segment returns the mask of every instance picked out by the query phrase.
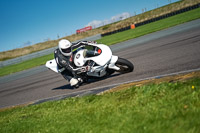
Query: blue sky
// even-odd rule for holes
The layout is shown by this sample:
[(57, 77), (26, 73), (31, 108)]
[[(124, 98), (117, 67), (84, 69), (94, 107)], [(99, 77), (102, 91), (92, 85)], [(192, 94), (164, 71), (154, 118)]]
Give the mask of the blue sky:
[(0, 0), (0, 52), (13, 49), (35, 44), (39, 42), (43, 42), (49, 38), (53, 40), (57, 39), (57, 36), (63, 37), (69, 35), (73, 33), (78, 29), (85, 27), (89, 23), (95, 20), (102, 21), (111, 19), (111, 17), (127, 12), (132, 15), (136, 12), (138, 14), (142, 12), (142, 9), (146, 8), (147, 10), (151, 10), (159, 6), (159, 7), (164, 5), (169, 4), (170, 1), (175, 2), (179, 0)]

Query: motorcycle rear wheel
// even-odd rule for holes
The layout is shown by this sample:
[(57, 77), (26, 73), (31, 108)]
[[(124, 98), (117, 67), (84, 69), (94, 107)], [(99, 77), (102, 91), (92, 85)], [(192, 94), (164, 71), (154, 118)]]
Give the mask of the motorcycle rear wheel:
[(114, 64), (121, 69), (115, 72), (123, 73), (121, 74), (131, 72), (134, 70), (134, 66), (131, 62), (127, 60), (122, 58), (118, 58), (117, 62)]

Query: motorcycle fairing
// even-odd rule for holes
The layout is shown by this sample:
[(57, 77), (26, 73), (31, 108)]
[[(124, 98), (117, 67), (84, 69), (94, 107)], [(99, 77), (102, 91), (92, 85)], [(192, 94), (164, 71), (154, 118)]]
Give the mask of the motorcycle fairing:
[(106, 75), (106, 70), (107, 64), (103, 66), (97, 66), (91, 67), (93, 68), (89, 71), (87, 73), (88, 76), (101, 77), (105, 75)]
[[(83, 54), (84, 50), (81, 50), (76, 53), (74, 63), (75, 61), (75, 65), (82, 66), (83, 66), (86, 61), (91, 60), (93, 61), (100, 66), (105, 66), (103, 65), (107, 64), (110, 59), (112, 55), (112, 52), (108, 46), (101, 44), (96, 45), (94, 44), (90, 44), (97, 47), (101, 49), (101, 54), (97, 56), (85, 58), (84, 59)], [(76, 62), (81, 60), (77, 59), (79, 60), (76, 60), (76, 56), (80, 56), (79, 58), (83, 60), (83, 62), (79, 62), (80, 64), (80, 65), (77, 63)]]

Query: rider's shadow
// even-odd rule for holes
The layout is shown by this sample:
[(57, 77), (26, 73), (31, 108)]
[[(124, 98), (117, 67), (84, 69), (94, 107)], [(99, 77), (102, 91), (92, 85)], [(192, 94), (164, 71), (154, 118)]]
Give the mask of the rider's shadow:
[(56, 88), (51, 89), (54, 90), (60, 90), (71, 89), (75, 89), (69, 85), (71, 84), (67, 84)]
[[(107, 79), (121, 75), (117, 73), (115, 74), (113, 74), (107, 77), (98, 78), (94, 79), (89, 79), (87, 83), (83, 83), (80, 87), (86, 85), (91, 84), (89, 83), (93, 83), (103, 80)], [(67, 84), (56, 88), (51, 89), (54, 90), (61, 90), (70, 89), (68, 90), (73, 89), (75, 89), (69, 85), (71, 84)]]

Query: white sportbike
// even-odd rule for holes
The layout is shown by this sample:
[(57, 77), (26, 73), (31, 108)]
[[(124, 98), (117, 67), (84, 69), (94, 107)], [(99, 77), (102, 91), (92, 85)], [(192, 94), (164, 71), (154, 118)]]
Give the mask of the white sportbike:
[[(134, 68), (133, 64), (129, 61), (125, 59), (121, 58), (117, 56), (113, 55), (111, 50), (108, 46), (103, 44), (90, 43), (87, 45), (90, 45), (83, 48), (78, 49), (74, 52), (74, 64), (78, 67), (73, 71), (77, 71), (78, 76), (80, 76), (83, 81), (83, 82), (87, 82), (89, 79), (93, 79), (105, 77), (110, 75), (114, 73), (115, 72), (122, 73), (120, 74), (131, 72), (135, 69)], [(46, 62), (46, 67), (52, 70), (57, 73), (60, 73), (64, 71), (65, 70), (64, 68), (60, 69), (59, 70), (55, 59), (53, 59)]]

